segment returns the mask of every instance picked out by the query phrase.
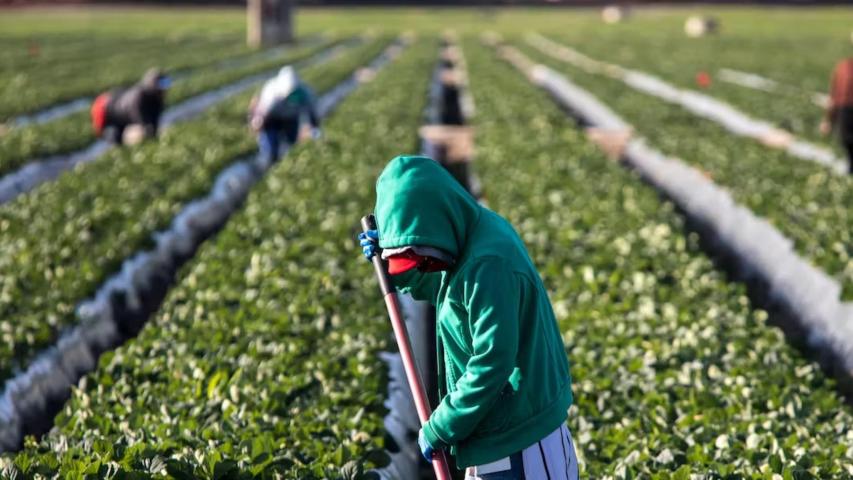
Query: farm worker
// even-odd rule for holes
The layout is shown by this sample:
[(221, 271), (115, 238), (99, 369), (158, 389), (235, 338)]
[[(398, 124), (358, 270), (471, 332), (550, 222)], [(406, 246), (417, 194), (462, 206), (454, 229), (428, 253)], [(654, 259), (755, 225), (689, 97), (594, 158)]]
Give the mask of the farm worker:
[(419, 433), (418, 443), (425, 458), (430, 461), (434, 450), (449, 449), (460, 468), (466, 467), (466, 479), (576, 479), (579, 473), (572, 438), (566, 425), (567, 411), (573, 400), (569, 363), (548, 295), (520, 237), (506, 220), (480, 204), (437, 162), (421, 156), (399, 156), (390, 162), (377, 180), (375, 214), (378, 230), (363, 233), (359, 237), (366, 258), (380, 253), (387, 261), (390, 275), (399, 290), (436, 306), (437, 323), (439, 404)]
[(251, 127), (258, 135), (258, 142), (261, 155), (270, 162), (275, 162), (279, 157), (280, 145), (282, 136), (289, 145), (295, 144), (298, 139), (303, 116), (306, 114), (312, 128), (312, 136), (317, 139), (320, 135), (319, 122), (313, 92), (301, 81), (292, 66), (284, 66), (276, 76), (265, 83), (259, 95), (253, 98), (250, 105), (249, 119)]
[(164, 96), (171, 84), (170, 78), (157, 68), (152, 68), (147, 71), (139, 83), (129, 88), (122, 90), (115, 90), (99, 95), (95, 100), (91, 109), (92, 124), (96, 135), (105, 137), (114, 143), (119, 144), (125, 143), (125, 130), (132, 125), (140, 127), (144, 137), (155, 137), (158, 132), (160, 117), (164, 108)]
[(838, 130), (841, 142), (846, 150), (848, 159), (848, 173), (853, 173), (853, 58), (847, 58), (837, 63), (833, 72), (830, 87), (830, 101), (824, 118), (820, 126), (821, 133), (827, 137), (834, 128)]

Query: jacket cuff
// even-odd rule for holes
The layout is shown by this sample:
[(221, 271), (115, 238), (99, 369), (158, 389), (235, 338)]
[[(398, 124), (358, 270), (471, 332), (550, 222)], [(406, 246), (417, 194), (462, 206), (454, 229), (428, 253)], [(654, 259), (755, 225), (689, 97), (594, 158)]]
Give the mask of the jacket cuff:
[(435, 430), (430, 420), (428, 422), (423, 425), (424, 436), (425, 438), (432, 448), (436, 450), (445, 448), (449, 445), (445, 441), (441, 439)]

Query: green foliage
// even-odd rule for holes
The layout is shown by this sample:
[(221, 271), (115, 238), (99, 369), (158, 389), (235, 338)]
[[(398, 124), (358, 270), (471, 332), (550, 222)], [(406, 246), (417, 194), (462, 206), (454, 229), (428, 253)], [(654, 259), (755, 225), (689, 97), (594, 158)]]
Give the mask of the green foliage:
[(436, 61), (437, 43), (422, 40), (344, 102), (327, 124), (325, 141), (300, 146), (274, 167), (251, 194), (245, 206), (186, 268), (159, 315), (133, 340), (101, 360), (98, 370), (86, 377), (57, 420), (57, 428), (40, 442), (31, 441), (13, 462), (25, 475), (98, 475), (102, 478), (132, 478), (165, 473), (175, 478), (250, 478), (349, 479), (364, 478), (366, 469), (385, 464), (383, 415), (387, 378), (378, 352), (391, 348), (388, 323), (369, 265), (361, 257), (354, 236), (359, 217), (371, 206), (374, 179), (384, 163), (401, 149), (416, 149), (430, 72)]
[[(156, 142), (149, 142), (137, 148), (115, 149), (99, 159), (0, 207), (0, 310), (0, 379), (8, 378), (14, 369), (27, 365), (36, 353), (52, 344), (61, 330), (77, 321), (74, 309), (77, 303), (92, 296), (105, 279), (117, 271), (121, 263), (133, 253), (152, 245), (152, 234), (167, 227), (175, 215), (187, 202), (208, 192), (219, 172), (238, 157), (254, 151), (255, 141), (245, 125), (245, 114), (250, 92), (225, 102), (197, 119), (177, 125)], [(390, 39), (386, 37), (376, 39), (346, 52), (333, 62), (309, 68), (302, 72), (304, 79), (320, 93), (327, 91), (378, 54)]]
[(847, 205), (853, 204), (853, 177), (834, 174), (818, 164), (798, 159), (783, 152), (761, 145), (753, 140), (735, 136), (710, 120), (701, 119), (680, 107), (632, 90), (620, 81), (597, 75), (589, 74), (548, 57), (525, 45), (519, 44), (520, 48), (534, 59), (565, 73), (575, 82), (601, 99), (635, 127), (636, 131), (663, 152), (692, 164), (704, 171), (718, 184), (728, 189), (737, 201), (768, 220), (785, 235), (794, 241), (796, 249), (805, 257), (837, 279), (843, 286), (842, 299), (853, 300), (853, 217)]
[(699, 249), (695, 234), (685, 235), (683, 222), (671, 206), (634, 174), (603, 157), (543, 92), (537, 90), (510, 66), (497, 62), (493, 52), (471, 41), (465, 45), (477, 111), (478, 170), (486, 187), (489, 205), (510, 220), (522, 234), (550, 292), (571, 361), (577, 404), (569, 411), (569, 420), (588, 478), (694, 478), (771, 478), (775, 472), (785, 478), (845, 478), (853, 474), (853, 414), (818, 367), (787, 345), (780, 331), (767, 325), (765, 312), (752, 309), (742, 286), (729, 282)]
[[(382, 421), (388, 374), (377, 353), (394, 347), (374, 279), (354, 240), (360, 216), (372, 206), (374, 181), (384, 163), (396, 154), (414, 152), (437, 45), (422, 40), (346, 101), (326, 125), (324, 141), (297, 146), (255, 189), (238, 215), (187, 264), (161, 310), (136, 338), (101, 358), (97, 369), (82, 380), (44, 439), (28, 438), (21, 453), (0, 456), (0, 478), (241, 478), (359, 479), (388, 461)], [(767, 323), (767, 314), (752, 307), (743, 288), (715, 269), (673, 207), (632, 173), (605, 159), (544, 94), (471, 38), (464, 44), (477, 111), (477, 170), (484, 182), (489, 205), (518, 227), (548, 287), (573, 367), (576, 403), (568, 413), (586, 477), (609, 479), (816, 479), (853, 477), (853, 416), (829, 379)], [(245, 94), (141, 147), (116, 150), (0, 208), (0, 380), (27, 363), (76, 320), (73, 309), (172, 218), (190, 200), (207, 192), (215, 175), (236, 158), (255, 149), (245, 125)], [(334, 29), (361, 32), (365, 28), (482, 31), (484, 25), (505, 32), (539, 31), (558, 35), (592, 55), (657, 74), (688, 87), (697, 71), (729, 67), (751, 71), (820, 91), (833, 61), (849, 49), (850, 12), (842, 10), (769, 11), (716, 9), (724, 26), (720, 37), (683, 41), (683, 9), (639, 11), (627, 24), (602, 27), (595, 12), (503, 10), (421, 12), (361, 9), (300, 11), (300, 32)], [(203, 62), (246, 54), (242, 45), (244, 17), (232, 12), (83, 13), (101, 19), (92, 42), (92, 26), (68, 13), (23, 11), (0, 17), (0, 119), (135, 79), (152, 62), (204, 71), (171, 91), (171, 102), (271, 67), (263, 61), (220, 72)], [(657, 147), (696, 165), (791, 238), (803, 254), (844, 282), (853, 295), (849, 180), (725, 132), (717, 126), (609, 80), (550, 63), (611, 104)], [(79, 148), (91, 140), (84, 113), (66, 120), (5, 133), (0, 142), (0, 171), (32, 157)], [(709, 93), (809, 137), (816, 113), (806, 99), (780, 99), (715, 82)], [(388, 43), (382, 38), (300, 73), (320, 93), (329, 89)], [(41, 38), (39, 61), (26, 52), (33, 36)]]
[[(71, 39), (62, 36), (44, 37), (19, 45), (4, 42), (5, 47), (22, 53), (23, 59), (7, 58), (1, 60), (0, 84), (6, 84), (0, 91), (0, 120), (87, 95), (94, 95), (112, 87), (131, 84), (137, 81), (149, 67), (158, 66), (167, 70), (205, 66), (220, 60), (248, 53), (248, 48), (232, 35), (217, 37), (193, 35), (168, 38), (115, 38), (103, 37), (94, 42), (91, 37)], [(37, 48), (38, 54), (24, 56), (32, 47)]]
[[(70, 115), (44, 124), (13, 128), (0, 136), (0, 176), (15, 170), (32, 161), (48, 156), (79, 150), (96, 140), (87, 111)], [(309, 45), (293, 49), (276, 58), (265, 58), (232, 68), (224, 68), (214, 65), (192, 69), (192, 75), (176, 83), (174, 88), (169, 91), (166, 98), (168, 104), (174, 105), (191, 97), (236, 81), (242, 78), (272, 69), (283, 64), (295, 62), (308, 57), (330, 46), (333, 42), (326, 41), (318, 45)]]

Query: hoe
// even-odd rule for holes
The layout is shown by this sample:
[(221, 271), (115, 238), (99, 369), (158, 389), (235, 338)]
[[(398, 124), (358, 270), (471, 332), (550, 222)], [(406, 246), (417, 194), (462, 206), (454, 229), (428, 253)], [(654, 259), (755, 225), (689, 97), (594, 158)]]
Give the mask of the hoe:
[[(384, 263), (379, 255), (373, 255), (372, 262), (388, 312), (402, 359), (408, 383), (413, 396), (419, 419), (422, 424), (428, 421), (431, 411), (423, 383), (416, 366), (406, 325), (401, 314), (395, 288), (391, 282)], [(446, 457), (443, 451), (434, 451), (432, 460), (432, 464), (437, 480), (452, 480)], [(364, 231), (376, 229), (375, 219), (373, 215), (367, 215), (361, 219), (361, 224)]]

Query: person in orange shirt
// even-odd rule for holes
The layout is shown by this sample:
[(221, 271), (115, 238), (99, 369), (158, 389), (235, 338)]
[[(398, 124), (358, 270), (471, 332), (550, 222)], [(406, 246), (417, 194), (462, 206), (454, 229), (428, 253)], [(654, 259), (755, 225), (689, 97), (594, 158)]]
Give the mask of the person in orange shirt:
[(820, 132), (827, 137), (832, 131), (837, 129), (841, 141), (847, 152), (848, 162), (848, 173), (853, 173), (853, 58), (848, 58), (838, 62), (833, 71), (830, 87), (830, 101), (824, 118), (820, 126)]

